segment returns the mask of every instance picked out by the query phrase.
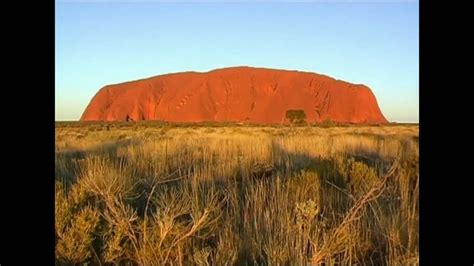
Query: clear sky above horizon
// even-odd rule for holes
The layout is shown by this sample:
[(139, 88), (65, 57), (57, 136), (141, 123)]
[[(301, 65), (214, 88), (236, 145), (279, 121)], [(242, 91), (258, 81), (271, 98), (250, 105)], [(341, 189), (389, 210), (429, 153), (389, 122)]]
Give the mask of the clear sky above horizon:
[(102, 86), (174, 72), (189, 71), (207, 71), (217, 68), (236, 66), (251, 66), (316, 72), (354, 83), (365, 84), (372, 89), (383, 113), (388, 120), (399, 122), (419, 122), (419, 2), (411, 1), (298, 2), (199, 2), (189, 3), (113, 1), (96, 2), (57, 0), (55, 20), (55, 121), (78, 120), (91, 99)]

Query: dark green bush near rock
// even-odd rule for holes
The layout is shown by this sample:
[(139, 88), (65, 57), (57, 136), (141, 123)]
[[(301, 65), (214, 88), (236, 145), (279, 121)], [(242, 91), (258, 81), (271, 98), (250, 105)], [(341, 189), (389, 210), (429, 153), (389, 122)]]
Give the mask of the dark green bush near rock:
[(305, 110), (288, 110), (286, 113), (285, 117), (293, 124), (305, 124), (306, 122), (306, 115), (304, 111)]

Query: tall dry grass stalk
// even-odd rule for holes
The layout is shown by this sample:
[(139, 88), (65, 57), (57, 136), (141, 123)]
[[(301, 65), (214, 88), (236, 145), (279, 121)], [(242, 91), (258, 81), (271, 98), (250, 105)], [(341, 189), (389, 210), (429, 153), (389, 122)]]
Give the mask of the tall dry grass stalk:
[(418, 171), (418, 127), (412, 126), (315, 128), (311, 127), (289, 128), (265, 127), (171, 127), (113, 128), (100, 126), (88, 127), (57, 127), (56, 132), (56, 256), (59, 264), (75, 263), (153, 265), (336, 265), (418, 265), (419, 176)]

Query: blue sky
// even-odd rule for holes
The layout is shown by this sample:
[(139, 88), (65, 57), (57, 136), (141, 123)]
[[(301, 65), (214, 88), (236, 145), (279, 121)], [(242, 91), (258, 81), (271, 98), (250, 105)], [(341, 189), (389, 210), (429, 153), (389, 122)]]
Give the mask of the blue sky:
[(56, 120), (78, 120), (90, 100), (102, 86), (173, 72), (190, 71), (206, 71), (218, 68), (242, 65), (316, 72), (354, 83), (361, 83), (370, 87), (376, 96), (381, 110), (390, 121), (405, 122), (419, 122), (419, 3), (415, 1), (381, 2), (374, 1), (336, 2), (323, 1), (309, 2), (196, 2), (192, 3), (150, 2), (83, 2), (56, 1), (55, 30), (55, 87), (56, 97), (55, 104)]

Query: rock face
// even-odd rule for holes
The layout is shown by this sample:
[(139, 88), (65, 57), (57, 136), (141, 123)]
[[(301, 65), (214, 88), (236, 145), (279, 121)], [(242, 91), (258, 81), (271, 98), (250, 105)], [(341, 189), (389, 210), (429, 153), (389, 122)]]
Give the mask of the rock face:
[(81, 117), (81, 121), (126, 121), (159, 120), (175, 122), (224, 121), (231, 121), (257, 123), (286, 123), (285, 114), (287, 110), (305, 110), (307, 122), (321, 122), (328, 119), (338, 122), (363, 123), (386, 123), (387, 121), (379, 109), (375, 96), (367, 86), (353, 84), (315, 73), (248, 67), (234, 67), (214, 70), (206, 73), (190, 72), (167, 74), (140, 80), (105, 86), (94, 96)]

